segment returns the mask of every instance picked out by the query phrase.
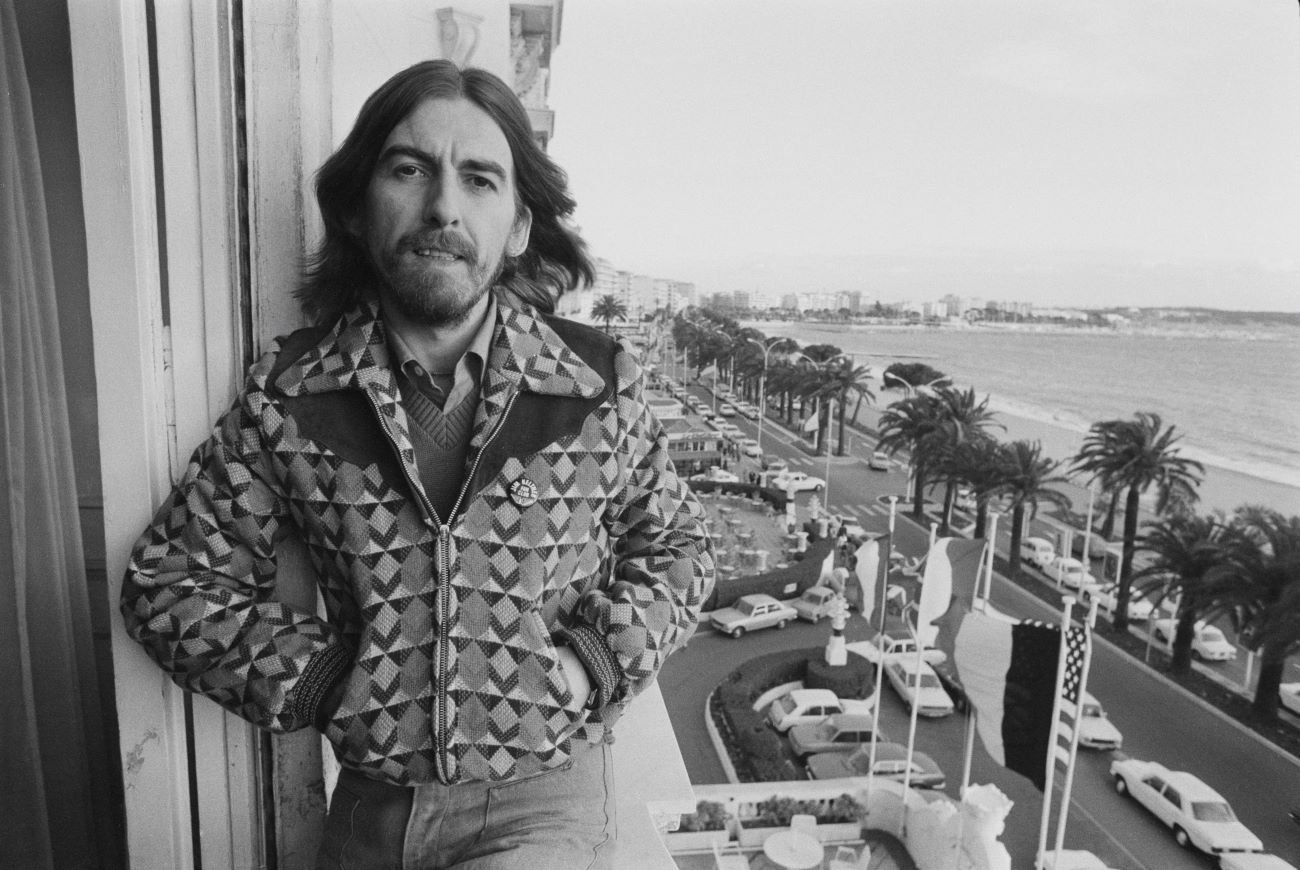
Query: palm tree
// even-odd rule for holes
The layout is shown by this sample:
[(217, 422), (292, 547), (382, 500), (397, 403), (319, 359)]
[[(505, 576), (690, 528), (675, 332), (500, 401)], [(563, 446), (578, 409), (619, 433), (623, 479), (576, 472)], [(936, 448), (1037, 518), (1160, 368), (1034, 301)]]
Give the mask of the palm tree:
[(927, 442), (935, 438), (943, 423), (943, 411), (938, 398), (933, 395), (915, 395), (892, 403), (880, 417), (878, 448), (891, 454), (905, 450), (910, 454), (913, 478), (913, 516), (920, 522), (924, 517), (924, 498), (928, 468)]
[(872, 373), (868, 366), (855, 366), (852, 359), (842, 355), (838, 360), (838, 364), (827, 369), (827, 379), (825, 387), (838, 403), (838, 446), (835, 455), (844, 456), (846, 452), (845, 445), (846, 411), (850, 393), (857, 394), (860, 404), (863, 399), (874, 401), (874, 396), (870, 388)]
[(1041, 441), (1017, 440), (1003, 446), (1002, 462), (1007, 473), (1007, 482), (1001, 493), (1012, 510), (1011, 536), (1009, 556), (1012, 576), (1018, 575), (1020, 568), (1020, 548), (1026, 516), (1030, 519), (1035, 517), (1042, 501), (1067, 509), (1070, 503), (1068, 495), (1052, 486), (1066, 482), (1066, 478), (1058, 473), (1062, 462), (1042, 456)]
[[(976, 519), (973, 537), (984, 538), (990, 504), (1001, 492), (1009, 480), (1003, 457), (1003, 446), (993, 436), (980, 432), (970, 439), (956, 446), (940, 462), (936, 468), (936, 475), (946, 482), (955, 481), (969, 485), (976, 502)], [(945, 535), (949, 534), (950, 517), (945, 515), (938, 534)]]
[(1188, 504), (1194, 501), (1204, 468), (1199, 462), (1180, 456), (1173, 425), (1165, 429), (1158, 414), (1139, 411), (1132, 420), (1111, 420), (1093, 424), (1074, 462), (1074, 468), (1091, 476), (1093, 480), (1127, 489), (1122, 554), (1113, 624), (1117, 631), (1127, 630), (1133, 557), (1136, 545), (1141, 494), (1154, 486), (1157, 492), (1156, 512), (1161, 515), (1172, 502)]
[(627, 307), (625, 303), (614, 295), (606, 294), (596, 300), (592, 308), (592, 316), (603, 321), (607, 335), (610, 331), (610, 325), (615, 320), (624, 320), (627, 316)]
[(1230, 610), (1244, 646), (1260, 655), (1260, 669), (1251, 710), (1266, 721), (1273, 721), (1277, 715), (1278, 694), (1288, 655), (1300, 649), (1300, 517), (1285, 517), (1278, 511), (1258, 506), (1244, 506), (1236, 510), (1232, 523), (1248, 544), (1237, 548), (1227, 563), (1210, 569), (1205, 577), (1212, 594)]
[[(988, 408), (988, 396), (977, 402), (973, 387), (963, 391), (940, 385), (933, 393), (941, 407), (942, 424), (937, 435), (924, 446), (932, 452), (932, 463), (940, 463), (962, 444), (981, 435), (987, 427), (994, 426), (1005, 428), (995, 420), (993, 413)], [(942, 531), (947, 534), (957, 487), (955, 480), (948, 479), (946, 483), (942, 518)]]
[(1221, 514), (1204, 515), (1177, 514), (1168, 518), (1147, 523), (1145, 532), (1138, 544), (1139, 549), (1154, 556), (1152, 561), (1133, 574), (1133, 588), (1157, 605), (1166, 600), (1176, 599), (1175, 628), (1171, 653), (1170, 672), (1185, 675), (1191, 668), (1191, 652), (1196, 620), (1203, 618), (1212, 618), (1219, 613), (1207, 577), (1209, 570), (1226, 564), (1239, 539), (1236, 531)]

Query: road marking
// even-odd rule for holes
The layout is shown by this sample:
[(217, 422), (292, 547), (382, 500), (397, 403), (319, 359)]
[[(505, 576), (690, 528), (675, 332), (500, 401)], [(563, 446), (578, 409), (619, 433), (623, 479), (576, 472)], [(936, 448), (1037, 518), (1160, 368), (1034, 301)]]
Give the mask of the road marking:
[[(1071, 809), (1076, 810), (1088, 820), (1096, 830), (1100, 832), (1135, 865), (1142, 870), (1147, 870), (1147, 865), (1140, 860), (1111, 834), (1099, 820), (1078, 802), (1072, 794), (1070, 801)], [(1055, 790), (1063, 793), (1063, 783), (1057, 783)]]

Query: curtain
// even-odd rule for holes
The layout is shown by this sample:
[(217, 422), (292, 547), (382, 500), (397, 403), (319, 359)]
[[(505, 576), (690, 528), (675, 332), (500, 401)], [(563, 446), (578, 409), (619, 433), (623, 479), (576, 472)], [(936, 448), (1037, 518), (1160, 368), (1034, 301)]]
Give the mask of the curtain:
[(31, 868), (103, 867), (95, 843), (94, 782), (103, 776), (103, 738), (95, 689), (93, 648), (63, 374), (49, 234), (32, 108), (13, 0), (0, 0), (0, 867)]

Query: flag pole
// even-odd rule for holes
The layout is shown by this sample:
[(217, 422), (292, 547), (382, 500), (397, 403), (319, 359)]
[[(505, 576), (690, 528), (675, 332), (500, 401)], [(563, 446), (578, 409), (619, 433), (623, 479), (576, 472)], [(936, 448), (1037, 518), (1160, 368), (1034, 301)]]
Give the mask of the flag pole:
[[(971, 773), (974, 743), (976, 731), (975, 726), (975, 712), (972, 706), (968, 701), (965, 713), (965, 727), (963, 757), (963, 769), (959, 797), (963, 799), (969, 784)], [(977, 581), (974, 585), (971, 604), (971, 609), (983, 612), (986, 608), (981, 605), (981, 598), (979, 592), (982, 583)], [(986, 540), (983, 563), (985, 570), (991, 575), (992, 569), (992, 560), (987, 556), (992, 549)], [(983, 602), (987, 602), (989, 585), (991, 585), (991, 576), (986, 586)], [(996, 540), (991, 534), (989, 539)]]
[(830, 474), (832, 447), (831, 426), (832, 428), (835, 409), (835, 400), (832, 398), (828, 400), (828, 411), (826, 444), (825, 499), (824, 505), (828, 516), (830, 512), (830, 501), (829, 497), (831, 478)]
[[(904, 775), (902, 786), (903, 809), (902, 838), (906, 839), (908, 816), (908, 800), (914, 752), (914, 744), (918, 720), (920, 678), (921, 666), (923, 661), (921, 642), (917, 630), (919, 626), (915, 627), (905, 610), (904, 622), (915, 646), (915, 667), (911, 681), (913, 693), (911, 708)], [(919, 607), (909, 603), (909, 609), (919, 617)], [(883, 652), (880, 658), (883, 663)]]
[(1073, 726), (1060, 808), (1058, 814), (1054, 849), (1053, 870), (1062, 850), (1068, 817), (1068, 810), (1077, 758), (1081, 730), (1079, 724), (1082, 717), (1082, 709), (1090, 668), (1092, 653), (1092, 635), (1095, 625), (1097, 610), (1097, 600), (1094, 595), (1090, 600), (1086, 621), (1086, 629), (1083, 661), (1081, 666), (1077, 705), (1078, 712)]
[[(896, 509), (898, 497), (894, 495), (888, 496), (889, 508), (888, 528), (889, 532), (888, 544), (885, 555), (886, 573), (886, 591), (888, 586), (889, 572), (892, 567), (893, 536), (895, 532), (896, 518)], [(883, 634), (885, 626), (885, 610), (883, 606), (879, 612), (879, 632)]]
[(1058, 739), (1058, 734), (1062, 692), (1066, 667), (1067, 638), (1072, 610), (1076, 600), (1072, 595), (1063, 596), (1057, 670), (1052, 715), (1052, 723), (1049, 735), (1042, 806), (1035, 863), (1035, 868), (1041, 868), (1047, 840), (1047, 830), (1049, 822), (1056, 761), (1055, 747)]
[[(973, 754), (976, 732), (976, 712), (972, 704), (967, 700), (965, 713), (962, 780), (959, 792), (959, 800), (964, 804), (971, 777)], [(991, 588), (991, 576), (993, 565), (991, 552), (994, 548), (989, 545), (988, 541), (997, 541), (994, 532), (997, 514), (992, 514), (990, 518), (989, 533), (985, 546), (983, 563), (987, 574), (983, 601), (986, 602)], [(959, 813), (956, 856), (954, 870), (960, 870), (963, 849), (965, 812)], [(983, 612), (987, 609), (981, 605), (980, 589), (981, 583), (976, 581), (972, 594), (971, 609)]]
[(889, 534), (884, 556), (885, 574), (885, 582), (881, 584), (879, 613), (880, 617), (880, 630), (877, 636), (878, 652), (876, 666), (875, 689), (875, 703), (873, 714), (872, 734), (869, 751), (869, 766), (867, 784), (868, 802), (870, 797), (874, 776), (879, 729), (881, 698), (884, 677), (883, 672), (884, 658), (882, 637), (884, 632), (885, 618), (885, 610), (887, 606), (890, 557), (892, 553), (892, 540), (895, 528), (895, 513), (898, 500), (896, 496), (889, 496), (890, 509), (889, 520)]

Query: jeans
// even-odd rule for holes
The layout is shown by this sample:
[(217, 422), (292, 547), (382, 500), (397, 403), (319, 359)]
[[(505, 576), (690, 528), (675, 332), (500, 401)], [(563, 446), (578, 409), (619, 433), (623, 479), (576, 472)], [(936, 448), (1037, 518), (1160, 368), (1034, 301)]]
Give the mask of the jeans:
[(332, 796), (316, 870), (572, 870), (610, 870), (613, 866), (616, 838), (615, 801), (609, 745), (574, 741), (571, 759), (560, 767), (519, 779), (503, 782), (472, 782), (449, 786), (436, 783), (407, 787), (384, 784), (344, 768)]

